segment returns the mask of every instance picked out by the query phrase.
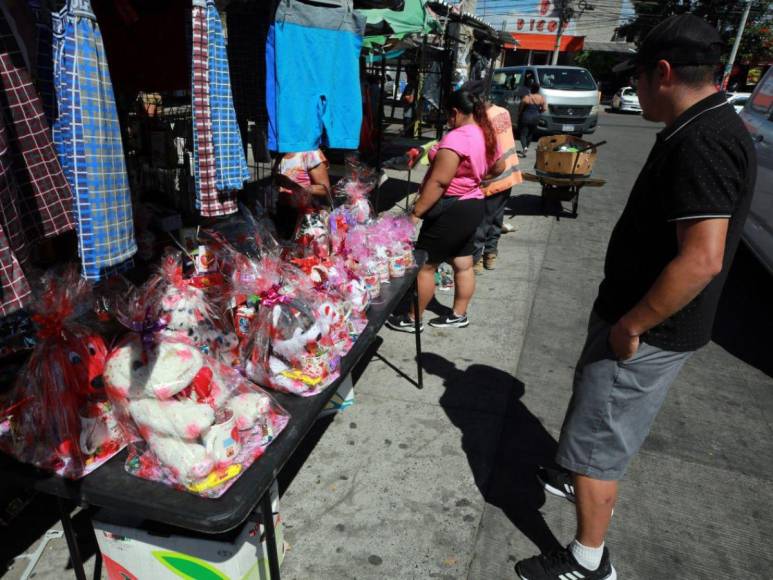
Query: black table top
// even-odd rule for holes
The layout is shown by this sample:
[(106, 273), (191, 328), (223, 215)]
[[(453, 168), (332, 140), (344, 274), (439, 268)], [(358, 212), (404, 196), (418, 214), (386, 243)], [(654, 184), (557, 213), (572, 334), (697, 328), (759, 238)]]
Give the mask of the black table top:
[[(418, 268), (409, 269), (403, 278), (393, 279), (390, 284), (384, 286), (379, 302), (370, 306), (368, 313), (368, 326), (342, 361), (340, 378), (318, 395), (305, 398), (269, 391), (291, 415), (289, 423), (258, 460), (249, 467), (224, 495), (216, 499), (203, 498), (186, 492), (175, 490), (163, 484), (138, 478), (127, 473), (124, 468), (126, 449), (82, 479), (74, 481), (41, 471), (31, 466), (19, 463), (9, 456), (0, 454), (0, 472), (6, 480), (31, 487), (40, 492), (76, 501), (82, 505), (91, 505), (133, 514), (146, 519), (205, 533), (221, 533), (229, 531), (245, 521), (257, 506), (260, 500), (313, 425), (321, 411), (366, 351), (389, 316), (411, 288), (417, 276)], [(422, 252), (416, 259), (421, 263), (426, 259)]]

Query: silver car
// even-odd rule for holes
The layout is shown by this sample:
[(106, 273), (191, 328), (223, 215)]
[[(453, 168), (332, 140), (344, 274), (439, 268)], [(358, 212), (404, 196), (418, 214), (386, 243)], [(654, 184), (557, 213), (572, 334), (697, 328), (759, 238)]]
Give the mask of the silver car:
[(743, 239), (766, 267), (773, 273), (773, 68), (770, 68), (755, 89), (740, 114), (755, 143), (758, 167), (755, 191), (749, 215), (744, 228)]

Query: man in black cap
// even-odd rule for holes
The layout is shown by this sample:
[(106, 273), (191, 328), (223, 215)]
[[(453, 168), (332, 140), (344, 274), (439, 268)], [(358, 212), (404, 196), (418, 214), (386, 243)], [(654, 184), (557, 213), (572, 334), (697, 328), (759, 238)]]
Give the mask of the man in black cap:
[(572, 398), (563, 423), (556, 459), (559, 468), (542, 468), (538, 474), (547, 491), (575, 502), (578, 522), (576, 538), (565, 550), (520, 561), (514, 568), (521, 579), (533, 580), (603, 580), (617, 578), (604, 542), (617, 495), (617, 483), (645, 439), (670, 386), (690, 354), (709, 342), (721, 290), (737, 247), (754, 188), (756, 162), (753, 143), (737, 114), (714, 85), (714, 76), (720, 61), (722, 45), (717, 30), (693, 14), (668, 17), (648, 34), (635, 58), (623, 66), (632, 67), (638, 83), (639, 100), (646, 119), (665, 123), (636, 182), (609, 242), (602, 282), (590, 318), (586, 343), (576, 368)]

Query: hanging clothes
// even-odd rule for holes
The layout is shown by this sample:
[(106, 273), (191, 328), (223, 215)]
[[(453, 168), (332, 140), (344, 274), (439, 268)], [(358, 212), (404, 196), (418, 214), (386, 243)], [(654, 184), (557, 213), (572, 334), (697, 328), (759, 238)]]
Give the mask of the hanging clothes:
[(269, 148), (274, 151), (289, 152), (313, 150), (324, 144), (332, 148), (354, 149), (358, 147), (362, 117), (359, 60), (366, 17), (354, 12), (352, 0), (281, 0), (269, 32), (266, 48), (267, 77), (266, 84), (267, 106), (269, 117)]
[(114, 267), (128, 266), (127, 262), (137, 251), (134, 233), (132, 202), (127, 179), (123, 147), (114, 96), (99, 27), (88, 0), (68, 0), (62, 10), (54, 15), (54, 77), (58, 108), (58, 115), (54, 125), (54, 139), (64, 171), (73, 191), (74, 207), (77, 219), (79, 251), (84, 277), (96, 281), (109, 274)]
[(51, 237), (73, 229), (72, 206), (72, 194), (53, 146), (49, 127), (44, 115), (41, 104), (28, 71), (23, 67), (18, 45), (4, 16), (0, 12), (0, 316), (5, 316), (25, 306), (30, 300), (30, 287), (23, 270), (27, 263), (32, 245), (41, 239)]
[(266, 63), (265, 52), (268, 29), (273, 17), (272, 2), (231, 2), (227, 8), (228, 53), (230, 69), (232, 73), (232, 86), (235, 110), (242, 134), (243, 143), (248, 140), (248, 129), (252, 123), (251, 140), (253, 159), (257, 162), (271, 162), (267, 143), (268, 117), (266, 106)]
[(57, 110), (53, 74), (53, 40), (52, 17), (51, 11), (43, 0), (26, 0), (33, 16), (36, 25), (35, 38), (35, 56), (33, 68), (30, 72), (37, 88), (46, 118), (51, 127), (54, 123)]
[(194, 175), (196, 186), (196, 205), (202, 216), (209, 217), (228, 215), (238, 211), (236, 193), (249, 178), (240, 134), (233, 105), (225, 41), (219, 14), (213, 0), (192, 0), (192, 67), (191, 84), (193, 115)]
[(226, 44), (221, 18), (213, 0), (207, 0), (207, 8), (209, 55), (210, 104), (213, 128), (213, 137), (216, 165), (216, 188), (221, 191), (241, 189), (250, 176), (245, 157), (243, 145), (235, 114)]

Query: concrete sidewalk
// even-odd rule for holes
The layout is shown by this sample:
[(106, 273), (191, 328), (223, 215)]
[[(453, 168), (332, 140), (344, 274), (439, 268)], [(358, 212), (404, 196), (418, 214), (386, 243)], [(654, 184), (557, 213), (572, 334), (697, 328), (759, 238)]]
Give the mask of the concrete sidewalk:
[[(464, 578), (474, 555), (478, 527), (484, 512), (486, 491), (496, 465), (497, 448), (508, 419), (507, 413), (519, 390), (515, 375), (553, 218), (518, 217), (511, 220), (517, 232), (502, 236), (498, 268), (478, 277), (478, 288), (470, 312), (470, 328), (443, 330), (427, 327), (422, 336), (425, 374), (424, 390), (420, 390), (402, 373), (415, 378), (413, 336), (384, 329), (378, 354), (356, 382), (356, 404), (334, 420), (281, 500), (291, 550), (283, 568), (283, 577), (300, 579), (319, 578)], [(452, 294), (436, 293), (441, 303), (450, 305)], [(537, 193), (537, 187), (525, 183), (518, 191)]]

